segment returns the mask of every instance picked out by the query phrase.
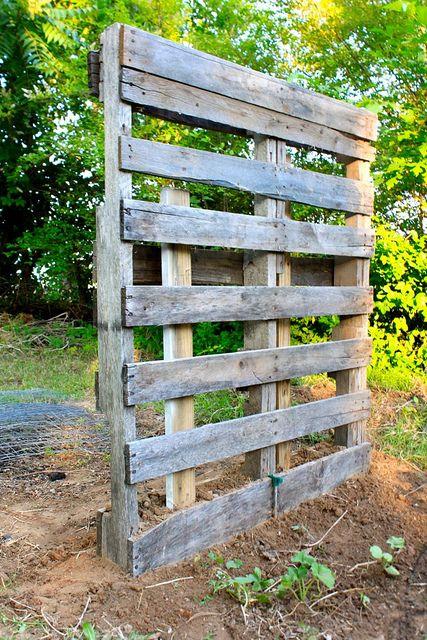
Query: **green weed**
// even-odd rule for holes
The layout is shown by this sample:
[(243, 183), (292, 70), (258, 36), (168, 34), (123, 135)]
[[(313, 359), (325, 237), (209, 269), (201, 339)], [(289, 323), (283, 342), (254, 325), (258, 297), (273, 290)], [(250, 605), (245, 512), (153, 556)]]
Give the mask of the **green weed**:
[[(381, 565), (386, 573), (394, 577), (401, 575), (398, 570), (394, 565), (395, 558), (392, 553), (383, 550), (377, 545), (372, 545), (370, 548), (370, 556)], [(392, 550), (399, 552), (405, 547), (405, 540), (401, 537), (392, 536), (387, 541), (387, 543)]]

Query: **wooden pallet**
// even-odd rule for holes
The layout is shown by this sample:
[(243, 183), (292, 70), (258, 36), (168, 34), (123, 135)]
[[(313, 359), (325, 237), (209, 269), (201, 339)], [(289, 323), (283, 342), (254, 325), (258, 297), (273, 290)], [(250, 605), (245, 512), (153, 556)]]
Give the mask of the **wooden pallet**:
[[(367, 336), (367, 317), (372, 308), (372, 291), (369, 287), (369, 261), (375, 245), (370, 220), (373, 209), (373, 187), (369, 179), (369, 164), (374, 158), (377, 118), (369, 112), (125, 25), (114, 24), (102, 33), (100, 52), (91, 52), (88, 62), (90, 92), (103, 100), (105, 119), (105, 203), (97, 211), (96, 269), (99, 346), (99, 402), (111, 426), (111, 511), (100, 510), (98, 521), (98, 551), (136, 575), (161, 565), (181, 560), (328, 491), (368, 467), (370, 446), (366, 441), (365, 426), (370, 403), (365, 376), (372, 346)], [(256, 155), (251, 159), (158, 143), (132, 136), (132, 113), (136, 111), (185, 124), (254, 138)], [(158, 204), (132, 198), (132, 172), (170, 179), (231, 188), (255, 194), (254, 216), (190, 207), (190, 192), (166, 187)], [(246, 455), (246, 471), (256, 482), (206, 503), (195, 504), (195, 467), (242, 454)], [(234, 353), (193, 357), (192, 326), (195, 322), (244, 321), (246, 350)], [(245, 417), (194, 428), (193, 395), (230, 388), (249, 390)], [(136, 483), (166, 475), (166, 503), (175, 513), (152, 530), (140, 532)], [(339, 315), (342, 319), (329, 343), (290, 346), (290, 324), (293, 317)], [(327, 457), (292, 468), (290, 443), (293, 439), (334, 428), (337, 443), (347, 447)], [(337, 397), (290, 407), (290, 379), (321, 372), (333, 373), (337, 381)], [(327, 152), (346, 165), (346, 178), (290, 166), (288, 147), (300, 147)], [(159, 325), (164, 327), (164, 361), (134, 362), (133, 326)], [(166, 434), (143, 440), (136, 438), (135, 403), (164, 399)], [(292, 219), (291, 201), (345, 212), (346, 226), (303, 222)], [(269, 474), (277, 474), (283, 482), (273, 491)]]

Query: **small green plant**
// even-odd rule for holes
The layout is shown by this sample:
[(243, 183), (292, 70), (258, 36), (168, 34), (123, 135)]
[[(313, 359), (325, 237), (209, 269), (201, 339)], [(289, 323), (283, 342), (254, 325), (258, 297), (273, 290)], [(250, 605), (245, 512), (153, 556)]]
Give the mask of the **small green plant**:
[(365, 593), (361, 592), (360, 595), (360, 601), (362, 608), (368, 608), (370, 604), (371, 601), (369, 597)]
[(278, 597), (283, 597), (290, 592), (299, 600), (303, 602), (307, 600), (312, 592), (316, 589), (316, 596), (320, 595), (323, 587), (330, 589), (334, 587), (336, 579), (335, 575), (331, 569), (325, 565), (320, 563), (317, 559), (304, 551), (300, 551), (292, 556), (291, 560), (294, 564), (287, 568), (287, 572), (281, 578), (280, 584), (277, 593)]
[[(256, 566), (252, 572), (243, 576), (234, 576), (226, 569), (219, 569), (216, 573), (216, 577), (210, 583), (213, 589), (214, 594), (224, 591), (245, 607), (255, 603), (270, 604), (272, 595), (268, 591), (274, 583), (274, 579), (263, 577), (260, 569)], [(228, 569), (235, 568), (229, 566)]]
[(270, 578), (263, 576), (260, 568), (255, 567), (252, 572), (242, 576), (234, 575), (232, 571), (242, 566), (241, 560), (226, 560), (210, 551), (209, 558), (222, 567), (216, 571), (215, 578), (209, 582), (214, 594), (224, 591), (245, 607), (256, 603), (270, 605), (274, 598), (282, 599), (288, 595), (292, 595), (301, 602), (310, 601), (313, 596), (318, 597), (325, 588), (330, 589), (334, 587), (336, 579), (332, 570), (304, 551), (300, 551), (292, 556), (291, 560), (293, 564), (288, 567), (285, 573), (277, 578)]
[[(392, 553), (383, 550), (377, 545), (372, 545), (370, 548), (370, 556), (381, 565), (386, 573), (395, 577), (400, 575), (399, 571), (393, 564), (395, 559)], [(386, 541), (392, 550), (396, 550), (398, 552), (405, 547), (405, 540), (401, 537), (392, 536)]]

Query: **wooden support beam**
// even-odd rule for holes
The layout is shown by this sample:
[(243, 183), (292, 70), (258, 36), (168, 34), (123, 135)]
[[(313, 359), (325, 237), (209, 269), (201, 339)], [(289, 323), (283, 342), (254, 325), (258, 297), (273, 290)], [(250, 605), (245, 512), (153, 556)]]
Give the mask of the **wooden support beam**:
[(186, 396), (215, 391), (228, 388), (237, 388), (267, 384), (281, 380), (325, 372), (330, 372), (361, 367), (368, 363), (371, 355), (371, 341), (367, 338), (360, 340), (346, 340), (269, 349), (263, 349), (224, 354), (199, 356), (192, 358), (179, 359), (168, 362), (160, 360), (127, 364), (124, 370), (124, 393), (126, 403), (133, 404)]
[[(312, 122), (365, 139), (375, 140), (378, 119), (375, 114), (367, 110), (297, 86), (284, 81), (219, 58), (185, 45), (170, 41), (133, 27), (125, 26), (121, 61), (124, 66), (180, 82), (186, 85), (200, 88), (222, 96), (227, 96), (251, 104), (262, 106), (272, 111), (294, 116), (304, 121)], [(215, 95), (211, 101), (215, 103)]]
[[(268, 287), (275, 287), (277, 269), (275, 253), (266, 253), (254, 251), (246, 254), (244, 270), (244, 286), (251, 286), (264, 285)], [(276, 347), (276, 322), (272, 320), (263, 320), (259, 322), (250, 321), (244, 323), (244, 346), (246, 350), (265, 349)], [(276, 449), (274, 445), (264, 448), (248, 452), (245, 457), (245, 473), (254, 480), (265, 477), (276, 470)], [(245, 408), (245, 413), (250, 415), (273, 411), (276, 407), (276, 383), (270, 383), (249, 388)], [(255, 137), (255, 159), (265, 164), (271, 162), (277, 165), (285, 164), (285, 158), (281, 156), (282, 143), (266, 137)], [(257, 217), (277, 218), (277, 200), (263, 196), (255, 195), (254, 212)]]
[(176, 180), (183, 180), (251, 192), (257, 195), (307, 204), (324, 208), (371, 215), (373, 207), (373, 186), (343, 177), (267, 162), (166, 144), (122, 135), (120, 143), (121, 169)]
[[(288, 249), (287, 253), (278, 254), (276, 260), (277, 286), (291, 286), (291, 257)], [(291, 343), (291, 322), (290, 318), (282, 318), (277, 320), (276, 329), (276, 347), (288, 347)], [(279, 380), (276, 385), (276, 405), (277, 409), (284, 409), (291, 406), (291, 380)], [(276, 467), (283, 471), (291, 467), (291, 443), (287, 441), (276, 445)], [(291, 201), (276, 201), (276, 217), (285, 220), (290, 220), (291, 216)], [(277, 148), (281, 155), (282, 162), (289, 164), (289, 160), (286, 154), (286, 147), (284, 143), (276, 141)]]
[[(232, 285), (239, 286), (243, 285), (243, 253), (231, 250), (216, 250), (197, 248), (191, 248), (192, 266), (192, 285)], [(334, 259), (325, 258), (291, 257), (291, 285), (298, 286), (333, 286)], [(134, 262), (134, 285), (161, 285), (161, 262), (160, 247), (135, 244), (133, 248)]]
[(103, 554), (123, 567), (127, 569), (127, 539), (139, 526), (136, 488), (125, 483), (125, 472), (124, 445), (136, 436), (134, 407), (124, 406), (122, 372), (125, 362), (133, 362), (133, 330), (121, 326), (121, 288), (133, 282), (132, 261), (132, 246), (120, 240), (120, 204), (122, 199), (131, 197), (132, 185), (132, 176), (119, 170), (118, 141), (120, 134), (131, 135), (131, 107), (120, 100), (118, 93), (119, 74), (120, 70), (119, 55), (121, 27), (116, 23), (104, 31), (101, 37), (102, 45), (103, 86), (105, 131), (105, 205), (97, 209), (97, 290), (99, 369), (99, 391), (101, 408), (106, 413), (111, 433), (111, 513), (105, 513), (99, 518), (102, 531), (99, 536)]
[[(193, 86), (124, 67), (122, 71), (121, 94), (123, 99), (130, 102), (142, 112), (169, 120), (194, 126), (247, 136), (263, 135), (285, 141), (292, 145), (313, 148), (342, 155), (349, 160), (359, 159), (372, 161), (375, 156), (375, 150), (367, 141), (358, 139), (329, 127), (298, 118), (260, 106), (247, 103), (216, 93), (214, 100), (211, 92)], [(197, 83), (197, 75), (193, 74), (193, 78)]]
[[(372, 231), (343, 226), (291, 220), (288, 212), (290, 203), (269, 198), (257, 198), (255, 207), (261, 212), (258, 202), (269, 200), (275, 201), (276, 215), (248, 215), (188, 207), (167, 206), (156, 203), (133, 200), (123, 202), (123, 239), (135, 242), (157, 242), (203, 246), (217, 246), (262, 251), (315, 254), (351, 257), (369, 257), (373, 255), (374, 235)], [(272, 145), (285, 147), (284, 143), (271, 141)]]
[[(334, 284), (340, 286), (352, 286), (364, 287), (369, 285), (369, 268), (370, 262), (368, 258), (357, 258), (345, 259), (341, 258), (335, 260)], [(367, 367), (362, 367), (345, 371), (337, 372), (336, 379), (336, 394), (345, 394), (367, 389)], [(333, 335), (334, 339), (364, 338), (368, 336), (368, 326), (369, 318), (367, 314), (341, 318), (340, 324), (334, 329)], [(335, 443), (349, 447), (363, 442), (367, 439), (366, 428), (366, 421), (357, 421), (357, 422), (340, 427), (335, 430)], [(346, 175), (353, 180), (358, 180), (363, 184), (369, 184), (369, 162), (355, 161), (346, 166)], [(366, 230), (371, 228), (370, 217), (358, 214), (346, 218), (346, 224), (354, 228)]]
[(238, 490), (178, 512), (151, 529), (129, 539), (129, 565), (135, 576), (163, 565), (174, 563), (191, 557), (196, 553), (212, 546), (223, 543), (272, 517), (273, 513), (281, 514), (294, 508), (305, 501), (313, 499), (329, 492), (346, 480), (367, 470), (369, 465), (370, 445), (365, 443), (298, 466), (278, 475), (284, 480), (277, 488), (275, 505), (271, 479), (261, 480)]
[(123, 326), (140, 326), (229, 321), (272, 320), (283, 318), (330, 315), (348, 315), (367, 314), (372, 310), (373, 298), (372, 289), (368, 287), (276, 287), (265, 285), (244, 286), (246, 287), (202, 286), (195, 287), (187, 286), (131, 286), (123, 288)]
[(226, 421), (200, 426), (196, 430), (175, 432), (171, 434), (137, 440), (126, 445), (125, 452), (127, 471), (126, 480), (130, 483), (140, 482), (231, 457), (247, 452), (289, 441), (301, 437), (335, 428), (346, 423), (369, 417), (370, 397), (369, 390), (352, 394), (342, 395), (326, 399)]
[[(171, 287), (180, 286), (191, 286), (191, 257), (190, 248), (185, 245), (164, 244), (161, 249), (162, 267), (162, 279), (163, 285)], [(166, 483), (166, 505), (171, 509), (187, 507), (195, 502), (195, 469), (187, 469), (167, 476)], [(191, 357), (193, 353), (193, 340), (191, 324), (182, 324), (178, 326), (174, 325), (164, 326), (163, 332), (164, 344), (164, 357), (165, 361)], [(169, 434), (194, 428), (194, 401), (192, 395), (175, 399), (165, 400), (165, 432)], [(188, 191), (169, 188), (164, 188), (161, 192), (161, 203), (167, 205), (190, 206), (190, 195)]]

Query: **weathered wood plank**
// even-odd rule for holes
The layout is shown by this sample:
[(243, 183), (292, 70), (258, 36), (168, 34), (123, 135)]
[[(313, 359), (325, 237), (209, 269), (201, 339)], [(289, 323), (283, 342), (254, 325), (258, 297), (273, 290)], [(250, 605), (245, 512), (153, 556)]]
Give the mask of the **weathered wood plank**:
[[(160, 566), (184, 560), (215, 544), (220, 544), (270, 518), (274, 512), (272, 482), (268, 479), (255, 482), (244, 488), (202, 504), (178, 512), (152, 529), (130, 538), (128, 542), (129, 568), (133, 575), (139, 575)], [(370, 445), (366, 443), (330, 455), (324, 458), (303, 464), (279, 475), (285, 481), (277, 487), (277, 513), (283, 513), (308, 500), (316, 498), (330, 491), (349, 478), (366, 471), (369, 465)]]
[(183, 431), (169, 435), (147, 438), (129, 443), (125, 446), (126, 468), (126, 482), (135, 483), (162, 476), (245, 453), (337, 427), (350, 422), (364, 419), (369, 416), (370, 394), (367, 390), (357, 393), (338, 396), (331, 398), (212, 424), (208, 424), (191, 431)]
[[(186, 285), (191, 285), (191, 256), (190, 249), (186, 245), (164, 244), (161, 249), (162, 269), (162, 283), (167, 286)], [(168, 476), (166, 480), (166, 506), (171, 509), (187, 507), (195, 502), (195, 470), (188, 468)], [(176, 326), (172, 325), (163, 327), (164, 360), (166, 361), (193, 356), (193, 345), (192, 326), (185, 324)], [(165, 400), (165, 431), (167, 435), (185, 430), (192, 429), (194, 425), (194, 399), (190, 396), (174, 399)], [(188, 207), (190, 202), (190, 195), (188, 191), (169, 188), (165, 188), (160, 192), (161, 203), (165, 205), (180, 205)]]
[(140, 107), (143, 112), (176, 122), (187, 124), (194, 126), (252, 136), (263, 135), (287, 141), (295, 146), (304, 146), (338, 154), (343, 158), (373, 161), (375, 157), (375, 150), (367, 141), (355, 139), (335, 129), (290, 116), (282, 113), (217, 94), (213, 97), (211, 92), (147, 73), (123, 67), (120, 88), (122, 99)]
[(132, 404), (197, 394), (229, 388), (237, 388), (269, 383), (313, 374), (351, 369), (367, 365), (371, 352), (371, 341), (367, 338), (360, 340), (356, 339), (296, 346), (195, 357), (168, 362), (155, 361), (126, 364), (124, 371), (124, 393), (126, 403)]
[(189, 148), (175, 146), (121, 135), (120, 142), (121, 169), (128, 171), (134, 171), (156, 176), (180, 180), (185, 180), (246, 191), (273, 198), (308, 204), (325, 208), (370, 215), (373, 207), (373, 189), (372, 185), (349, 179), (296, 168), (284, 167), (273, 163), (269, 163)]
[(221, 287), (209, 286), (187, 287), (130, 286), (123, 289), (123, 325), (127, 327), (140, 326), (225, 321), (271, 320), (283, 318), (330, 315), (347, 315), (368, 314), (372, 309), (372, 290), (368, 287), (289, 287), (248, 286), (242, 287)]
[(122, 566), (127, 564), (127, 539), (139, 524), (136, 488), (125, 484), (123, 447), (126, 441), (133, 440), (136, 436), (134, 408), (124, 406), (122, 390), (122, 371), (124, 363), (133, 359), (133, 330), (121, 328), (121, 287), (132, 283), (132, 247), (120, 240), (120, 203), (122, 199), (131, 197), (132, 187), (131, 175), (121, 172), (119, 168), (117, 140), (120, 132), (131, 132), (131, 106), (120, 102), (118, 91), (120, 25), (114, 25), (102, 33), (102, 62), (104, 70), (105, 166), (105, 206), (97, 208), (97, 295), (99, 374), (99, 393), (101, 409), (106, 413), (111, 434), (111, 513), (102, 515), (102, 525), (103, 554)]
[(209, 246), (209, 245), (274, 252), (293, 252), (341, 256), (368, 257), (373, 254), (374, 233), (370, 230), (358, 230), (351, 227), (296, 221), (287, 218), (255, 216), (208, 210), (189, 207), (177, 207), (141, 201), (126, 200), (123, 204), (123, 239), (138, 242), (142, 241)]
[[(195, 248), (191, 248), (192, 266), (192, 285), (233, 285), (238, 286), (243, 284), (243, 252), (228, 250), (214, 250)], [(333, 259), (291, 257), (291, 286), (333, 286), (334, 263)], [(160, 248), (152, 246), (135, 244), (133, 248), (134, 272), (134, 285), (161, 285), (161, 269)]]
[[(364, 286), (369, 283), (369, 270), (370, 264), (369, 259), (341, 259), (335, 262), (334, 279), (335, 284), (339, 286), (355, 285)], [(366, 366), (344, 372), (338, 372), (336, 378), (336, 393), (341, 394), (365, 389), (367, 385), (367, 373)], [(366, 314), (352, 317), (341, 318), (340, 324), (334, 330), (334, 335), (337, 339), (351, 337), (364, 337), (368, 335), (369, 318)], [(366, 430), (366, 421), (358, 421), (335, 430), (335, 443), (350, 446), (359, 444), (367, 439)], [(348, 176), (366, 183), (369, 181), (369, 162), (356, 161), (346, 166), (346, 172)], [(346, 224), (352, 228), (366, 229), (370, 227), (370, 218), (360, 215), (347, 217)]]
[[(236, 99), (332, 128), (369, 140), (376, 140), (377, 119), (376, 115), (368, 111), (338, 100), (313, 92), (253, 70), (213, 56), (195, 49), (172, 42), (132, 27), (125, 26), (121, 62), (123, 66), (132, 68)], [(211, 102), (215, 102), (214, 95)]]
[[(245, 252), (243, 278), (244, 287), (262, 285), (269, 287), (275, 287), (277, 283), (277, 254), (251, 250)], [(245, 350), (273, 348), (277, 346), (276, 341), (276, 322), (272, 320), (251, 321), (243, 323)], [(270, 446), (245, 453), (244, 473), (253, 480), (263, 478), (276, 471), (276, 446)], [(258, 414), (276, 409), (276, 383), (268, 383), (248, 388), (244, 405), (244, 415)], [(286, 155), (285, 146), (283, 142), (262, 136), (255, 136), (255, 159), (264, 162), (273, 162), (277, 165), (284, 165), (286, 161)], [(274, 220), (285, 202), (258, 195), (254, 196), (254, 213), (256, 218)]]

